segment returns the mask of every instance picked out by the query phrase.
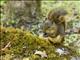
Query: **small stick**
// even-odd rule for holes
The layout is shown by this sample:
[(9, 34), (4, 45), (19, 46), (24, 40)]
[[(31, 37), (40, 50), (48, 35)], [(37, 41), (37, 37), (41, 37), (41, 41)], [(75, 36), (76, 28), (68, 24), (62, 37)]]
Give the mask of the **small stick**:
[(6, 46), (0, 50), (4, 51), (8, 46), (9, 48), (9, 46), (11, 42), (8, 42)]

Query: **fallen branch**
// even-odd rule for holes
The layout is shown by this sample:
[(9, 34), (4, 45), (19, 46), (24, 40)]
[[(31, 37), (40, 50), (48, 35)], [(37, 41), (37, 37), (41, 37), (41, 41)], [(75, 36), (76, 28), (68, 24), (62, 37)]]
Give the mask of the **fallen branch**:
[(6, 46), (0, 50), (4, 51), (7, 47), (8, 48), (9, 47), (11, 42), (8, 42)]

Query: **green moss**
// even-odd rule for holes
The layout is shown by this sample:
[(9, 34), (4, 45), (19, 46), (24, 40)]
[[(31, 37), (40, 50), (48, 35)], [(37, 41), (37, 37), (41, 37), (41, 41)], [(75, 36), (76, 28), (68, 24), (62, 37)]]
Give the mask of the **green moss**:
[[(9, 47), (7, 48), (3, 51), (0, 52), (2, 52), (1, 55), (4, 54), (9, 54), (20, 55), (24, 56), (29, 57), (30, 60), (54, 60), (52, 59), (59, 60), (67, 60), (68, 58), (64, 56), (62, 57), (59, 56), (55, 51), (55, 47), (51, 44), (50, 43), (48, 40), (43, 40), (45, 39), (40, 38), (37, 36), (32, 35), (29, 31), (24, 31), (19, 29), (11, 28), (7, 28), (1, 27), (0, 29), (0, 33), (1, 37), (0, 38), (1, 41), (0, 46), (2, 50), (9, 42), (11, 42)], [(46, 51), (46, 54), (49, 56), (46, 58), (40, 58), (42, 57), (34, 54), (35, 50), (44, 51)], [(64, 58), (66, 59), (63, 59)]]

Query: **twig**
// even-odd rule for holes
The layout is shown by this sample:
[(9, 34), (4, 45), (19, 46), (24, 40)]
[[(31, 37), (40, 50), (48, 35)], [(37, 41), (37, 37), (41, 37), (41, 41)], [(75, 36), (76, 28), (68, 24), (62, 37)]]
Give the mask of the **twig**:
[(0, 50), (4, 51), (8, 46), (9, 48), (9, 46), (11, 42), (8, 42), (6, 46)]

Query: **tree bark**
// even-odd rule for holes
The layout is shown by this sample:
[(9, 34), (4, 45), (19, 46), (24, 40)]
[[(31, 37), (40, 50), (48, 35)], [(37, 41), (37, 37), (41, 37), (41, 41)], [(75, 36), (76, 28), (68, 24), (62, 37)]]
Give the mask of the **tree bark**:
[(12, 0), (7, 2), (5, 7), (4, 8), (6, 19), (5, 18), (6, 22), (8, 20), (13, 20), (17, 22), (15, 25), (17, 27), (21, 27), (22, 26), (27, 27), (31, 27), (29, 25), (37, 21), (37, 17), (39, 17), (41, 12), (40, 6), (41, 8), (40, 1), (40, 0), (39, 1), (35, 0), (31, 0), (27, 1), (22, 0), (18, 1)]

